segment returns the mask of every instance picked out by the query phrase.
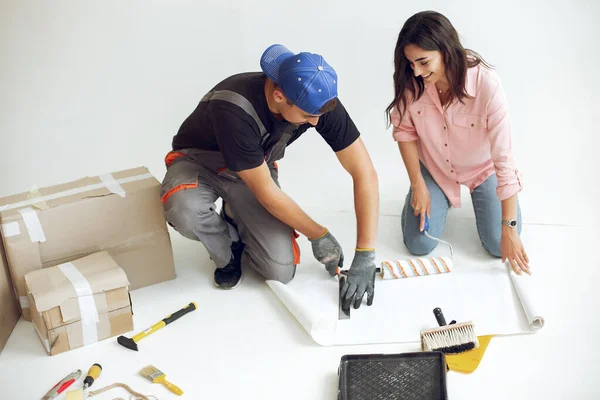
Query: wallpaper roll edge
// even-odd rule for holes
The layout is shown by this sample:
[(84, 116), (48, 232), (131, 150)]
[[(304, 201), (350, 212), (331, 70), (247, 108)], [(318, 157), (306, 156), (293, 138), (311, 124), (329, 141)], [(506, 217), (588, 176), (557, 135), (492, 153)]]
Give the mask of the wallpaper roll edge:
[(540, 311), (539, 303), (535, 294), (535, 281), (533, 277), (524, 273), (520, 276), (513, 271), (508, 261), (505, 264), (512, 282), (524, 311), (530, 328), (531, 330), (536, 331), (542, 329), (545, 323), (545, 320)]
[(322, 346), (330, 346), (335, 344), (336, 321), (331, 322), (312, 310), (295, 292), (279, 281), (267, 280), (266, 282), (269, 286), (290, 312), (302, 326), (316, 343)]

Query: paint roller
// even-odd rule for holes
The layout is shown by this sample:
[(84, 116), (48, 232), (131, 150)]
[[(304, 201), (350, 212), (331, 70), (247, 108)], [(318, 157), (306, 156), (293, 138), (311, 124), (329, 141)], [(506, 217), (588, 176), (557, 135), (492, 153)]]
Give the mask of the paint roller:
[(451, 272), (453, 268), (453, 248), (450, 243), (430, 235), (428, 231), (429, 229), (429, 219), (426, 215), (424, 230), (425, 236), (433, 240), (448, 246), (450, 250), (450, 257), (421, 257), (413, 259), (401, 260), (385, 260), (381, 262), (381, 268), (377, 271), (382, 279), (398, 279), (412, 277), (432, 275)]

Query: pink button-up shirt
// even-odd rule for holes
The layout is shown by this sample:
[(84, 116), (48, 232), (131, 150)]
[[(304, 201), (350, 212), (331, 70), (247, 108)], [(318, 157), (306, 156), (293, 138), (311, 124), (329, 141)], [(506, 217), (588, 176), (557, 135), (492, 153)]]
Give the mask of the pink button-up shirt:
[(419, 141), (419, 158), (454, 207), (460, 207), (460, 185), (464, 184), (471, 192), (495, 172), (497, 176), (498, 184), (496, 191), (498, 198), (502, 200), (509, 198), (522, 189), (521, 176), (512, 157), (510, 125), (507, 103), (500, 81), (495, 72), (482, 66), (467, 69), (466, 90), (473, 98), (464, 100), (464, 105), (455, 99), (451, 105), (443, 110), (435, 85), (425, 83), (425, 91), (419, 100), (410, 104), (405, 112), (401, 122), (397, 108), (393, 109), (391, 115), (394, 141)]

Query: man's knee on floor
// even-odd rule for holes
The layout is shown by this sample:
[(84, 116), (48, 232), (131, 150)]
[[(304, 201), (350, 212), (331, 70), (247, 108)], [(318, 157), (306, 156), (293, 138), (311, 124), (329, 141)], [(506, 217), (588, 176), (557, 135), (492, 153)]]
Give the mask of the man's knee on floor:
[(286, 263), (268, 262), (263, 264), (261, 273), (266, 280), (273, 280), (278, 281), (284, 284), (288, 283), (294, 278), (296, 270), (296, 265), (292, 264), (294, 262)]
[(424, 234), (421, 233), (415, 237), (409, 238), (404, 237), (404, 242), (407, 248), (412, 255), (419, 256), (423, 256), (428, 254), (436, 248), (439, 243), (435, 241), (426, 237)]

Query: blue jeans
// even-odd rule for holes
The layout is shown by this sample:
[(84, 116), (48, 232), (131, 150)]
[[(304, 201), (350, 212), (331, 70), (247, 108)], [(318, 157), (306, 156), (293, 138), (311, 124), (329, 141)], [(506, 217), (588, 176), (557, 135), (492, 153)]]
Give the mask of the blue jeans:
[[(501, 203), (496, 194), (497, 180), (496, 174), (493, 174), (473, 191), (471, 195), (476, 219), (476, 224), (480, 240), (484, 248), (492, 255), (496, 257), (501, 257), (501, 250), (500, 246), (502, 210)], [(412, 190), (409, 190), (404, 206), (401, 220), (404, 243), (409, 251), (414, 255), (420, 256), (428, 254), (437, 246), (438, 242), (428, 238), (419, 230), (420, 216), (414, 216), (414, 210), (411, 204)], [(430, 204), (429, 234), (434, 237), (441, 238), (443, 232), (450, 203), (446, 196), (424, 166), (421, 163), (421, 171), (425, 182), (430, 194)], [(520, 235), (522, 226), (520, 205), (517, 205), (517, 228)]]

